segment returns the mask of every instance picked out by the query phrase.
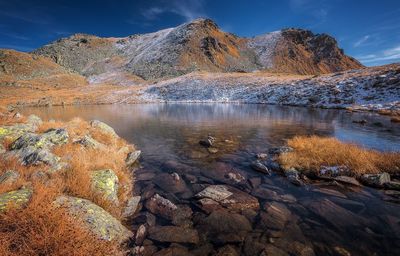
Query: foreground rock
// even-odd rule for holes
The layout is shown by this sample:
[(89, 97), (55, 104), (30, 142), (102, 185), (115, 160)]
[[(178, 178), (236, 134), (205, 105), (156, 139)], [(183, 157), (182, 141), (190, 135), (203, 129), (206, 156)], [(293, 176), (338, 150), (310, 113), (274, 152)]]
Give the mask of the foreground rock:
[(99, 238), (105, 240), (109, 241), (113, 241), (124, 242), (134, 235), (116, 219), (106, 211), (100, 207), (88, 200), (69, 196), (59, 196), (55, 202), (55, 206), (65, 208), (71, 216), (78, 219), (84, 223), (89, 230)]
[(7, 211), (10, 207), (18, 207), (16, 208), (22, 207), (28, 203), (31, 198), (33, 192), (32, 189), (27, 188), (23, 188), (21, 189), (4, 193), (0, 194), (0, 213), (3, 212)]
[(148, 237), (153, 240), (155, 240), (161, 242), (189, 243), (194, 244), (200, 243), (199, 242), (199, 236), (197, 230), (193, 229), (186, 228), (174, 226), (156, 226), (154, 227), (150, 227), (148, 233)]
[[(199, 202), (202, 207), (205, 208), (210, 204), (214, 204), (216, 203), (226, 208), (234, 210), (255, 209), (259, 209), (259, 204), (258, 199), (248, 194), (233, 187), (224, 185), (210, 185), (202, 191), (197, 194), (196, 193), (196, 197), (200, 199)], [(201, 200), (203, 199), (209, 199), (207, 200)]]
[(271, 175), (271, 171), (262, 163), (260, 162), (262, 161), (256, 160), (257, 161), (253, 161), (250, 166), (252, 166), (250, 167), (256, 171), (270, 175)]
[(390, 175), (387, 173), (382, 173), (380, 174), (366, 174), (362, 175), (360, 179), (362, 183), (368, 186), (376, 187), (379, 188), (383, 188), (385, 184), (391, 181)]
[(105, 123), (98, 120), (94, 120), (90, 122), (90, 124), (91, 126), (100, 130), (103, 132), (113, 136), (116, 137), (118, 136), (113, 128), (108, 125)]

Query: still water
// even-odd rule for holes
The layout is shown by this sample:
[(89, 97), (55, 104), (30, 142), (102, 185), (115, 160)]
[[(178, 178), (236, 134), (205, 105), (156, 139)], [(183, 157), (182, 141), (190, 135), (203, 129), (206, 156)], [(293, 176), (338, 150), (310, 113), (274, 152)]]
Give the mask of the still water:
[[(141, 167), (136, 173), (137, 178), (135, 193), (142, 196), (143, 206), (138, 220), (131, 223), (133, 230), (142, 223), (158, 227), (176, 225), (198, 232), (200, 241), (196, 243), (184, 242), (177, 245), (148, 237), (143, 246), (149, 252), (160, 250), (173, 246), (176, 253), (201, 255), (241, 255), (311, 255), (312, 251), (317, 255), (400, 255), (400, 206), (393, 197), (386, 195), (383, 191), (362, 187), (352, 187), (326, 181), (317, 181), (302, 187), (295, 187), (279, 174), (269, 176), (253, 171), (249, 166), (257, 153), (267, 152), (270, 147), (284, 146), (286, 140), (297, 135), (310, 135), (333, 136), (343, 141), (352, 142), (364, 147), (384, 151), (400, 151), (400, 125), (391, 123), (389, 118), (368, 113), (351, 113), (344, 111), (258, 105), (226, 104), (140, 104), (134, 105), (80, 106), (24, 109), (23, 113), (36, 114), (45, 119), (69, 120), (77, 116), (87, 120), (98, 119), (111, 125), (121, 137), (134, 144), (142, 151)], [(211, 184), (231, 186), (258, 200), (261, 208), (243, 211), (237, 210), (216, 209), (219, 214), (200, 206), (196, 194)], [(168, 199), (177, 205), (189, 208), (192, 213), (181, 223), (174, 223), (162, 216), (157, 216), (150, 224), (145, 201), (156, 193)], [(211, 135), (217, 139), (218, 152), (210, 153), (197, 142)], [(168, 177), (171, 173), (179, 174), (179, 190), (173, 180)], [(360, 120), (367, 120), (365, 125), (353, 123)], [(231, 172), (239, 175), (232, 178)]]

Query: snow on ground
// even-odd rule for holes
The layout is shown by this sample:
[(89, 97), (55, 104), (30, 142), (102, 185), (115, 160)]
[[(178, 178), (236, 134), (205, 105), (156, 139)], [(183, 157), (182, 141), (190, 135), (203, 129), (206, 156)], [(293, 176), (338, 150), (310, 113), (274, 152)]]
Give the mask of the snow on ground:
[(268, 68), (273, 68), (273, 57), (275, 48), (280, 39), (282, 38), (281, 31), (277, 31), (273, 32), (262, 35), (249, 39), (248, 46), (249, 48), (254, 49), (255, 52), (258, 57), (260, 63), (263, 67)]
[(239, 75), (235, 76), (224, 74), (191, 74), (164, 81), (149, 87), (141, 92), (140, 101), (192, 102), (226, 102), (259, 103), (305, 106), (328, 108), (349, 108), (365, 110), (379, 110), (383, 109), (394, 110), (400, 110), (400, 64), (376, 68), (362, 69), (310, 78), (296, 79), (282, 79), (260, 75)]

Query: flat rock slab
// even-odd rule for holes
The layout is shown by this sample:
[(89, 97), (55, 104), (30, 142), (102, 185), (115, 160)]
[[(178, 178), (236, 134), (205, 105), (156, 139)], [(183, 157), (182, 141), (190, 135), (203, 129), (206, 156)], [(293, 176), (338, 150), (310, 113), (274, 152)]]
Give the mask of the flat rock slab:
[(151, 227), (149, 228), (148, 237), (153, 240), (159, 241), (160, 242), (183, 243), (188, 243), (195, 244), (199, 243), (199, 238), (197, 230), (188, 228), (173, 226), (154, 226), (156, 227)]
[(282, 230), (290, 219), (291, 217), (291, 213), (289, 209), (283, 204), (275, 202), (271, 202), (273, 203), (266, 203), (264, 206), (265, 212), (261, 212), (260, 215), (260, 225), (264, 228), (278, 230)]
[(210, 185), (196, 195), (197, 198), (202, 199), (207, 198), (212, 200), (229, 209), (239, 210), (248, 209), (259, 209), (259, 204), (258, 199), (248, 194), (233, 187), (224, 185)]

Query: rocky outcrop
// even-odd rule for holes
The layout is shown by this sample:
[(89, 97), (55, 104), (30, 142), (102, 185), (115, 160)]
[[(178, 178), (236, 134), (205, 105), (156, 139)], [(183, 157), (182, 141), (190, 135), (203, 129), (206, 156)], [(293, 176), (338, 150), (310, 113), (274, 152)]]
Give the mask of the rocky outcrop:
[(33, 192), (32, 189), (28, 188), (21, 188), (21, 189), (4, 193), (0, 194), (0, 213), (3, 212), (7, 211), (10, 207), (22, 207), (28, 203), (31, 198)]
[(91, 176), (92, 180), (92, 188), (96, 193), (101, 195), (104, 199), (109, 201), (115, 204), (119, 204), (118, 197), (118, 189), (119, 183), (118, 178), (115, 173), (111, 170), (109, 169), (105, 169), (107, 170), (101, 170), (93, 171)]

